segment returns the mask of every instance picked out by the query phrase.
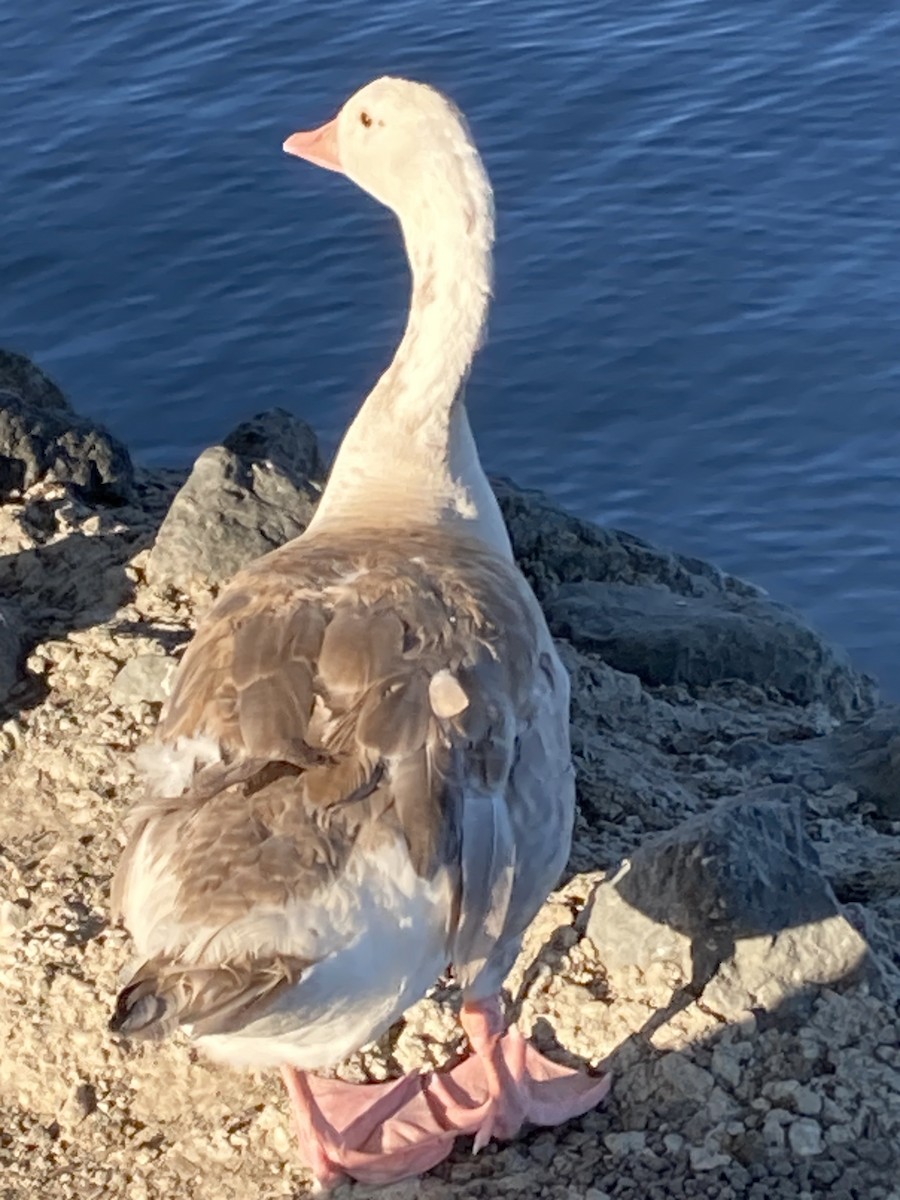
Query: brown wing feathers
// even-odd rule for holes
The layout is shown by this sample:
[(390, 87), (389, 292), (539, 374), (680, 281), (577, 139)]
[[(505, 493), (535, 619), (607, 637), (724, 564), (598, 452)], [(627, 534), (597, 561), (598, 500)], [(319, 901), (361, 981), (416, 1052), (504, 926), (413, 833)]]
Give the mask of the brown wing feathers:
[[(180, 921), (233, 920), (261, 901), (278, 904), (316, 888), (342, 866), (361, 833), (405, 836), (415, 870), (424, 875), (458, 855), (459, 835), (458, 795), (473, 754), (485, 788), (500, 785), (511, 760), (509, 717), (486, 699), (500, 681), (480, 599), (452, 578), (445, 596), (438, 595), (431, 577), (401, 556), (367, 573), (359, 560), (323, 563), (302, 541), (270, 556), (270, 572), (258, 565), (239, 577), (207, 617), (186, 655), (158, 734), (163, 741), (206, 734), (220, 743), (224, 761), (200, 769), (184, 796), (149, 802), (141, 814), (148, 835), (182, 842), (171, 861), (180, 881)], [(123, 992), (113, 1025), (131, 1036), (157, 1036), (179, 1022), (222, 1032), (241, 1024), (301, 972), (304, 964), (289, 959), (253, 959), (243, 964), (197, 964), (169, 958), (147, 962)]]
[(154, 959), (144, 964), (118, 996), (109, 1029), (126, 1037), (158, 1040), (172, 1033), (179, 1025), (191, 1024), (194, 1036), (229, 1033), (240, 1029), (265, 1011), (283, 990), (295, 984), (309, 963), (289, 955), (244, 961), (233, 961), (213, 966), (174, 964), (164, 959)]

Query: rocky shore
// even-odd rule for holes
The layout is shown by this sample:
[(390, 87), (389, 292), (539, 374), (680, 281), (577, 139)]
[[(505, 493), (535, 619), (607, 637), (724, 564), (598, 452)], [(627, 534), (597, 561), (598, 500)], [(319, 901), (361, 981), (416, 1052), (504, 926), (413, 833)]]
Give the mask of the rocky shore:
[[(900, 1194), (900, 710), (880, 702), (874, 685), (790, 612), (747, 583), (622, 533), (586, 524), (504, 481), (495, 481), (518, 559), (540, 598), (573, 679), (573, 730), (580, 808), (570, 869), (536, 920), (509, 984), (517, 1021), (550, 1054), (613, 1072), (613, 1091), (604, 1107), (561, 1129), (531, 1132), (473, 1157), (466, 1141), (433, 1174), (381, 1192), (392, 1197), (543, 1197), (568, 1200), (770, 1197), (897, 1200)], [(0, 352), (0, 1199), (252, 1200), (303, 1195), (310, 1182), (295, 1157), (281, 1085), (272, 1076), (242, 1076), (198, 1060), (186, 1041), (137, 1049), (114, 1042), (105, 1030), (127, 939), (108, 919), (108, 885), (121, 845), (121, 817), (138, 792), (132, 752), (150, 735), (190, 632), (218, 587), (241, 564), (304, 529), (325, 474), (312, 430), (284, 412), (262, 414), (201, 455), (192, 472), (142, 471), (110, 435), (73, 412), (58, 389), (26, 359)], [(341, 1068), (346, 1077), (382, 1079), (412, 1067), (440, 1064), (461, 1050), (450, 990), (439, 987), (382, 1040)]]

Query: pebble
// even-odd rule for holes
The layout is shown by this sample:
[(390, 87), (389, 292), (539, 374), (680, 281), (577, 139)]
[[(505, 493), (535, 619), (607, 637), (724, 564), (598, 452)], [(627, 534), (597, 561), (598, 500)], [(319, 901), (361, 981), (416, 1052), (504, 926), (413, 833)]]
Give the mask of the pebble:
[(268, 1132), (267, 1139), (272, 1148), (281, 1159), (288, 1160), (294, 1148), (294, 1143), (286, 1124), (278, 1124)]
[(645, 1149), (647, 1135), (642, 1131), (625, 1131), (605, 1135), (604, 1142), (610, 1152), (615, 1155), (627, 1155), (641, 1152)]
[(811, 1118), (803, 1117), (793, 1122), (790, 1126), (788, 1132), (788, 1140), (793, 1151), (798, 1157), (812, 1157), (822, 1153), (822, 1131), (819, 1123)]
[(825, 1159), (811, 1165), (811, 1174), (813, 1179), (818, 1182), (828, 1185), (833, 1184), (839, 1177), (841, 1173), (841, 1168), (833, 1160)]
[(699, 1104), (705, 1102), (716, 1084), (712, 1074), (684, 1057), (681, 1052), (665, 1054), (658, 1065), (658, 1070), (672, 1091), (690, 1101)]
[(763, 1124), (763, 1136), (767, 1145), (772, 1149), (783, 1149), (785, 1144), (784, 1123), (780, 1118), (784, 1110), (772, 1110), (767, 1116)]
[(27, 925), (29, 918), (29, 914), (27, 908), (10, 900), (2, 900), (0, 904), (0, 938), (11, 938)]
[(704, 1146), (695, 1146), (690, 1148), (689, 1155), (690, 1165), (693, 1171), (703, 1172), (717, 1169), (729, 1165), (732, 1160), (729, 1155), (715, 1152)]
[(828, 1145), (836, 1149), (842, 1147), (850, 1145), (857, 1140), (857, 1135), (850, 1124), (835, 1124), (830, 1126), (826, 1129), (825, 1136)]
[(897, 1147), (884, 1141), (866, 1140), (861, 1140), (856, 1147), (860, 1159), (864, 1159), (881, 1167), (889, 1167), (897, 1154)]
[(809, 1087), (800, 1086), (795, 1094), (795, 1103), (797, 1111), (803, 1116), (817, 1116), (822, 1112), (823, 1100), (821, 1095)]
[(741, 1079), (741, 1058), (736, 1051), (737, 1047), (720, 1043), (714, 1047), (711, 1064), (714, 1075), (731, 1088), (737, 1088)]
[(554, 1139), (542, 1135), (532, 1143), (528, 1151), (531, 1158), (545, 1166), (551, 1163), (559, 1150), (559, 1146)]
[(711, 1092), (707, 1102), (705, 1111), (711, 1121), (718, 1123), (731, 1116), (737, 1109), (736, 1101), (720, 1087), (716, 1086)]

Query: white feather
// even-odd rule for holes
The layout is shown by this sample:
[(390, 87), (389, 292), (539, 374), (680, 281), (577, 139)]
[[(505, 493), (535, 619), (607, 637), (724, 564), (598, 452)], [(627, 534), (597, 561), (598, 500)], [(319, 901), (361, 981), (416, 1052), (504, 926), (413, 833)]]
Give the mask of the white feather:
[(191, 737), (180, 737), (173, 743), (152, 742), (140, 748), (134, 755), (135, 765), (152, 793), (164, 797), (177, 797), (187, 788), (198, 770), (221, 760), (221, 750), (217, 740), (207, 735), (199, 735)]

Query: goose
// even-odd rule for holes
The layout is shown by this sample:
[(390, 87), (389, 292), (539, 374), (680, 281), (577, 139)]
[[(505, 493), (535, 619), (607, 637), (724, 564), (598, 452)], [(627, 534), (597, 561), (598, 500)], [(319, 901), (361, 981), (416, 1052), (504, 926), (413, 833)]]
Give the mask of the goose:
[[(397, 214), (413, 276), (411, 307), (399, 348), (345, 434), (316, 513), (303, 535), (239, 571), (210, 609), (185, 653), (153, 741), (143, 752), (147, 790), (132, 812), (111, 899), (132, 937), (137, 962), (117, 998), (110, 1028), (124, 1037), (158, 1040), (180, 1028), (213, 1058), (236, 1067), (280, 1069), (287, 1089), (302, 1157), (322, 1189), (346, 1177), (378, 1185), (421, 1173), (447, 1157), (458, 1134), (474, 1135), (476, 1152), (492, 1138), (513, 1138), (524, 1122), (552, 1125), (585, 1113), (606, 1095), (609, 1078), (571, 1070), (545, 1058), (504, 1017), (500, 993), (528, 926), (558, 880), (571, 847), (575, 779), (569, 749), (569, 681), (535, 596), (514, 563), (508, 533), (479, 459), (464, 405), (463, 384), (482, 337), (491, 289), (493, 209), (491, 186), (462, 116), (449, 100), (426, 84), (384, 76), (355, 93), (327, 125), (288, 137), (283, 150), (349, 178)], [(462, 995), (460, 1022), (471, 1050), (457, 1066), (376, 1084), (353, 1084), (321, 1075), (401, 1019), (449, 970)]]

